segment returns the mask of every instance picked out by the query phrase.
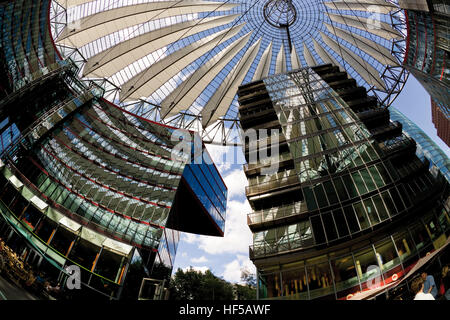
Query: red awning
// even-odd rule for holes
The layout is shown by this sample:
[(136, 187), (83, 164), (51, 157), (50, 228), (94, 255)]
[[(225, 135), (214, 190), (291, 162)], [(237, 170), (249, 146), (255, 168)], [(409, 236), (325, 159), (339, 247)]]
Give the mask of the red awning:
[(389, 290), (395, 288), (405, 280), (409, 278), (417, 272), (418, 270), (429, 262), (439, 253), (450, 244), (450, 236), (444, 245), (438, 249), (428, 254), (424, 257), (418, 260), (412, 269), (399, 281), (398, 281), (372, 289), (357, 293), (351, 297), (346, 300), (365, 300), (370, 298), (386, 290)]

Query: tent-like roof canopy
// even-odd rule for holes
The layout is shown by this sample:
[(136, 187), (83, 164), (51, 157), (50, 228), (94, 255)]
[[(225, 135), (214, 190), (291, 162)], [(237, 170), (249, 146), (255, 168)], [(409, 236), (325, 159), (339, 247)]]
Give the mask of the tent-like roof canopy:
[(109, 100), (123, 104), (143, 116), (151, 116), (156, 106), (158, 113), (154, 119), (168, 123), (183, 113), (192, 115), (199, 120), (195, 128), (193, 122), (177, 123), (180, 127), (203, 130), (224, 119), (237, 119), (236, 90), (241, 84), (266, 77), (271, 74), (324, 63), (332, 63), (345, 70), (362, 85), (389, 104), (400, 91), (406, 79), (402, 68), (404, 31), (402, 24), (403, 14), (394, 1), (376, 0), (222, 0), (218, 1), (200, 0), (156, 1), (146, 0), (54, 0), (54, 7), (58, 5), (64, 14), (53, 14), (53, 33), (63, 55), (70, 48), (76, 48), (83, 60), (82, 77), (90, 79), (106, 79), (117, 88), (118, 94)]

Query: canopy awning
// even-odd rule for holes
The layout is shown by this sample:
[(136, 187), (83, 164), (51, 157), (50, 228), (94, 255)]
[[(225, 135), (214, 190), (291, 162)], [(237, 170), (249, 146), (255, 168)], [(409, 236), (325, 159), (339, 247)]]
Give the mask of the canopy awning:
[(66, 218), (68, 217), (64, 217), (59, 220), (59, 223), (67, 228), (73, 232), (77, 233), (81, 228), (82, 226), (74, 221), (70, 219)]
[(428, 254), (424, 257), (418, 260), (411, 270), (399, 281), (394, 282), (389, 284), (372, 289), (365, 291), (356, 293), (355, 295), (347, 300), (365, 300), (370, 298), (386, 290), (389, 290), (394, 288), (401, 284), (404, 281), (409, 278), (417, 272), (420, 268), (424, 266), (429, 262), (447, 247), (450, 243), (450, 236), (445, 243), (445, 244), (431, 253)]
[(48, 204), (46, 203), (38, 197), (37, 196), (33, 196), (30, 200), (31, 203), (38, 209), (42, 212), (43, 212), (48, 208)]
[(10, 176), (8, 180), (12, 183), (14, 187), (18, 190), (22, 187), (23, 187), (23, 183), (14, 175)]
[(356, 294), (346, 300), (365, 300), (370, 298), (388, 289), (395, 287), (397, 284), (397, 282), (393, 282), (386, 285), (381, 286), (373, 289), (371, 289), (361, 292), (356, 293)]

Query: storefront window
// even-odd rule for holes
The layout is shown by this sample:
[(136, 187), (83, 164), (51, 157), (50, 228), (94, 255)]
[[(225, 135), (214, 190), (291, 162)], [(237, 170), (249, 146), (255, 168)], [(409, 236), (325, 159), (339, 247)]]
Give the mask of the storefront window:
[(434, 215), (430, 215), (424, 219), (425, 225), (426, 230), (430, 237), (432, 241), (435, 241), (442, 233), (440, 226), (437, 219)]
[(283, 294), (287, 299), (304, 300), (308, 300), (307, 282), (306, 275), (303, 263), (295, 269), (287, 271), (283, 271), (282, 274), (283, 290)]
[(354, 254), (355, 260), (356, 270), (361, 282), (362, 289), (368, 289), (377, 284), (380, 284), (382, 280), (381, 275), (380, 269), (373, 249), (371, 245), (365, 248)]
[(315, 299), (321, 297), (332, 295), (334, 300), (334, 290), (332, 274), (331, 272), (329, 263), (327, 257), (323, 257), (312, 260), (306, 262), (307, 266), (308, 286), (309, 284), (310, 299)]
[(421, 256), (425, 256), (425, 252), (423, 252), (428, 244), (430, 243), (430, 238), (426, 231), (424, 225), (420, 222), (414, 225), (410, 230), (413, 239), (416, 246), (417, 251), (421, 252)]
[(18, 193), (16, 189), (10, 183), (6, 185), (1, 194), (1, 198), (4, 203), (9, 207), (14, 198), (16, 197)]
[(100, 255), (94, 272), (106, 278), (115, 282), (118, 281), (123, 267), (124, 257), (114, 253), (104, 248)]
[(32, 231), (37, 225), (43, 216), (41, 212), (40, 212), (32, 205), (28, 205), (28, 206), (23, 212), (23, 213), (20, 218)]
[(398, 233), (393, 236), (395, 245), (397, 249), (399, 257), (403, 263), (407, 260), (414, 256), (415, 251), (416, 252), (414, 244), (408, 232), (401, 232), (403, 233)]
[(381, 269), (383, 273), (393, 268), (401, 263), (400, 259), (398, 256), (391, 238), (389, 238), (384, 241), (375, 244), (376, 253), (379, 264)]
[(68, 254), (73, 242), (76, 240), (76, 235), (71, 232), (60, 226), (55, 233), (50, 244), (53, 248), (61, 254), (65, 256)]
[(89, 242), (81, 238), (73, 247), (68, 257), (71, 260), (86, 268), (88, 270), (92, 270), (98, 257), (98, 253), (100, 252), (100, 248)]
[(261, 280), (265, 288), (266, 294), (266, 296), (260, 298), (265, 298), (269, 299), (274, 298), (278, 298), (282, 296), (282, 291), (280, 287), (281, 282), (280, 281), (280, 274), (281, 273), (277, 272), (276, 273), (272, 273), (264, 275), (263, 273), (261, 276)]
[(354, 292), (359, 291), (360, 288), (355, 266), (352, 256), (349, 254), (345, 256), (335, 259), (330, 260), (331, 267), (335, 278), (336, 290), (338, 298), (346, 296), (348, 292)]
[(47, 243), (51, 238), (53, 232), (56, 228), (58, 226), (52, 221), (46, 218), (47, 219), (42, 220), (39, 224), (35, 229), (34, 232), (43, 242)]
[(450, 217), (448, 213), (445, 209), (442, 209), (439, 214), (438, 216), (438, 220), (443, 230), (447, 230), (449, 227), (450, 221)]

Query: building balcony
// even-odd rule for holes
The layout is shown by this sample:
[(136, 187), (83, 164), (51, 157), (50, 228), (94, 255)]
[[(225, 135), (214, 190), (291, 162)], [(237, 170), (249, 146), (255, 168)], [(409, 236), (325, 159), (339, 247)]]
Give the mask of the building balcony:
[(395, 121), (390, 123), (386, 126), (381, 127), (370, 130), (370, 134), (371, 133), (373, 138), (378, 140), (382, 140), (399, 135), (402, 133), (402, 125), (399, 121)]
[(282, 178), (269, 181), (260, 183), (256, 183), (252, 185), (246, 187), (246, 197), (250, 197), (283, 189), (298, 185), (300, 184), (298, 175), (295, 173), (293, 174)]
[(371, 109), (358, 112), (357, 113), (358, 118), (363, 121), (370, 120), (377, 118), (385, 118), (389, 119), (389, 113), (388, 109), (382, 108), (374, 108), (376, 109)]
[(300, 215), (304, 213), (308, 212), (308, 210), (306, 202), (296, 202), (288, 205), (277, 207), (256, 211), (252, 213), (247, 215), (247, 222), (251, 230), (254, 231), (258, 228), (266, 228), (278, 222), (283, 222), (292, 218)]
[(252, 164), (245, 164), (244, 167), (244, 172), (248, 175), (254, 175), (260, 172), (261, 169), (269, 166), (274, 163), (279, 163), (280, 167), (284, 167), (286, 166), (285, 162), (292, 162), (293, 165), (293, 162), (292, 155), (289, 153), (283, 153), (278, 156), (273, 158), (268, 158), (267, 160), (261, 161), (256, 162), (258, 163)]
[(261, 79), (260, 81), (253, 82), (246, 84), (241, 85), (238, 90), (238, 95), (241, 96), (245, 96), (252, 93), (256, 91), (262, 90), (266, 88), (264, 83)]
[(296, 250), (302, 250), (310, 248), (315, 246), (314, 238), (310, 237), (306, 237), (303, 239), (297, 239), (288, 241), (284, 241), (271, 244), (267, 243), (256, 244), (249, 246), (249, 255), (251, 260), (262, 258), (279, 254), (286, 253)]
[(241, 125), (243, 129), (252, 128), (257, 125), (261, 125), (271, 121), (278, 120), (277, 116), (272, 106), (263, 105), (258, 108), (244, 114), (240, 110), (240, 119)]
[(362, 98), (349, 101), (347, 103), (350, 108), (356, 112), (360, 109), (367, 108), (373, 108), (377, 107), (378, 103), (378, 101), (376, 97), (371, 96), (367, 96)]
[(403, 152), (409, 150), (410, 150), (415, 153), (416, 147), (416, 141), (404, 135), (401, 136), (391, 140), (385, 141), (379, 144), (379, 146), (384, 155), (391, 155), (397, 153)]

